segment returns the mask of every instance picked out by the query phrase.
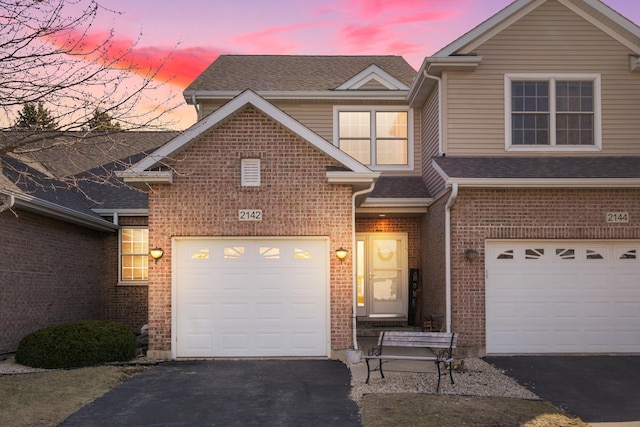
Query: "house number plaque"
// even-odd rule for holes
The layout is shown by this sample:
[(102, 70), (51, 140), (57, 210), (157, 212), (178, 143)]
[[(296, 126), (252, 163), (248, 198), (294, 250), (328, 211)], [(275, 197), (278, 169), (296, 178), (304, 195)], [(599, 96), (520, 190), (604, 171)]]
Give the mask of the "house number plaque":
[(607, 212), (606, 215), (606, 222), (609, 223), (628, 223), (629, 221), (629, 213), (627, 212)]
[(262, 221), (262, 210), (258, 209), (240, 209), (239, 212), (239, 220), (242, 221)]

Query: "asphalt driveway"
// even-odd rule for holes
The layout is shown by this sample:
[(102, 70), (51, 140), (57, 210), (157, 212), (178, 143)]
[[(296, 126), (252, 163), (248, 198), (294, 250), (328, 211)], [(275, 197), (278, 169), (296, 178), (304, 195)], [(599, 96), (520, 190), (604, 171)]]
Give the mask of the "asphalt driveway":
[(163, 363), (129, 380), (69, 417), (61, 426), (213, 426), (361, 426), (357, 405), (349, 399), (350, 385), (350, 373), (347, 366), (336, 360), (211, 360), (207, 361), (183, 361)]
[(507, 356), (503, 357), (485, 357), (485, 361), (503, 370), (510, 376), (545, 400), (573, 415), (580, 417), (583, 421), (591, 423), (640, 421), (640, 356)]

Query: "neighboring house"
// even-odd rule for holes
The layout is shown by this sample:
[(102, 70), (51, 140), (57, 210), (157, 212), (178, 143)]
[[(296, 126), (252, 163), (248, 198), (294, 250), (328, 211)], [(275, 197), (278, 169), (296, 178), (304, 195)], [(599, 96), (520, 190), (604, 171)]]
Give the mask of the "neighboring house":
[[(197, 109), (199, 122), (117, 175), (127, 183), (148, 190), (148, 225), (142, 210), (134, 240), (164, 250), (164, 257), (148, 265), (149, 356), (159, 358), (201, 357), (338, 356), (353, 345), (358, 325), (421, 325), (423, 320), (460, 334), (459, 346), (470, 354), (587, 353), (640, 353), (640, 193), (640, 119), (640, 28), (596, 0), (519, 0), (427, 59), (417, 73), (399, 56), (221, 56), (184, 91), (185, 99)], [(112, 255), (103, 260), (103, 276), (119, 271)], [(109, 219), (118, 211), (117, 204), (95, 212)], [(349, 251), (343, 260), (336, 256), (341, 248)], [(146, 274), (145, 265), (129, 273)]]
[[(146, 247), (147, 197), (143, 193), (117, 185), (95, 183), (109, 179), (109, 174), (161, 145), (177, 133), (173, 132), (122, 132), (92, 135), (69, 133), (53, 138), (49, 135), (10, 131), (0, 133), (0, 148), (26, 142), (20, 156), (2, 156), (0, 163), (0, 323), (0, 354), (15, 351), (21, 338), (39, 328), (72, 321), (91, 319), (107, 319), (121, 322), (138, 331), (147, 321), (147, 291), (145, 277), (135, 274), (147, 268), (134, 269), (125, 264), (133, 258), (145, 267), (148, 259)], [(134, 254), (126, 254), (127, 236), (141, 234), (143, 249)], [(35, 146), (55, 142), (56, 148), (38, 151)], [(51, 172), (66, 178), (65, 182), (53, 179)], [(118, 166), (118, 158), (125, 162)]]

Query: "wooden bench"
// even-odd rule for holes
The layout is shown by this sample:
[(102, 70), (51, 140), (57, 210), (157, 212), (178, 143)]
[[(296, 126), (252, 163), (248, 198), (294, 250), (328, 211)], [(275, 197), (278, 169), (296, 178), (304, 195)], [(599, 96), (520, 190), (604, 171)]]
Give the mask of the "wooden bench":
[[(384, 378), (382, 367), (384, 361), (399, 360), (428, 361), (432, 361), (437, 365), (438, 372), (437, 394), (439, 390), (441, 376), (446, 375), (446, 372), (442, 373), (440, 365), (444, 363), (448, 365), (447, 368), (452, 384), (454, 384), (452, 373), (454, 361), (453, 356), (453, 349), (456, 348), (457, 340), (457, 334), (453, 333), (408, 331), (382, 331), (380, 334), (377, 348), (371, 348), (364, 357), (368, 370), (366, 382), (368, 385), (371, 371), (380, 371), (381, 378)], [(420, 348), (430, 349), (429, 355), (400, 355), (384, 353), (385, 349), (391, 347)], [(370, 365), (370, 360), (378, 360), (378, 367), (372, 369)]]

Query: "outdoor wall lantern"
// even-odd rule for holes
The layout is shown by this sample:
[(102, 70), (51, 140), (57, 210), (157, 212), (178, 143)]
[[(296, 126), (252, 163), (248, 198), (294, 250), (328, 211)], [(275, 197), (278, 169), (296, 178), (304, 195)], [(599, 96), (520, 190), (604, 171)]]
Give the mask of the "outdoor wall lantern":
[(468, 248), (470, 249), (466, 249), (464, 253), (467, 260), (471, 262), (477, 258), (478, 254), (478, 252), (474, 249)]
[(154, 259), (155, 263), (157, 263), (159, 259), (163, 257), (164, 253), (164, 250), (158, 247), (155, 247), (149, 251), (150, 256)]
[(346, 258), (348, 254), (348, 250), (347, 250), (342, 247), (341, 247), (335, 251), (336, 255), (337, 258), (342, 262)]

